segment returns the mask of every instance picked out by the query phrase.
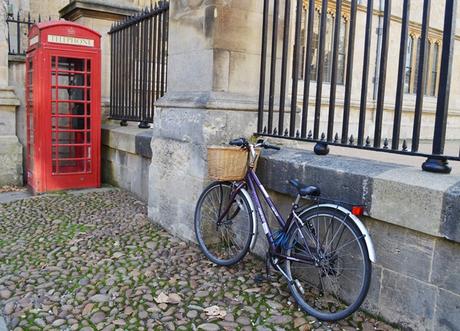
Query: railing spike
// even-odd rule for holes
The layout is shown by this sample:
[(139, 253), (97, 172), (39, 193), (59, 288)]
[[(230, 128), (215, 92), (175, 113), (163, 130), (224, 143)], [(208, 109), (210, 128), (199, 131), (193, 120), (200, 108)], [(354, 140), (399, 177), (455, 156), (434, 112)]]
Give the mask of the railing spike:
[(366, 141), (366, 145), (364, 146), (369, 147), (370, 147), (370, 142), (371, 144), (370, 138), (371, 137), (367, 136)]
[[(39, 13), (38, 20), (39, 24), (41, 21), (41, 16)], [(19, 18), (19, 14), (18, 12), (18, 16)]]
[(321, 135), (321, 141), (324, 141), (326, 137), (324, 131)]
[(352, 145), (353, 145), (355, 140), (354, 141), (354, 137), (352, 134), (349, 139), (349, 144)]
[(407, 151), (408, 148), (406, 140), (404, 140), (402, 146), (403, 151)]
[(390, 148), (388, 147), (389, 143), (387, 138), (384, 139), (384, 144), (383, 148), (386, 149)]
[(289, 134), (287, 127), (284, 132), (284, 136), (288, 136)]
[(278, 131), (277, 133), (277, 128), (274, 128), (273, 133), (273, 135), (277, 135)]
[(334, 143), (337, 143), (339, 139), (339, 136), (337, 132), (336, 133), (334, 137)]
[(297, 129), (296, 134), (296, 138), (299, 138), (300, 137), (300, 133), (299, 129)]
[(308, 133), (308, 138), (311, 139), (312, 137), (312, 132), (310, 129)]

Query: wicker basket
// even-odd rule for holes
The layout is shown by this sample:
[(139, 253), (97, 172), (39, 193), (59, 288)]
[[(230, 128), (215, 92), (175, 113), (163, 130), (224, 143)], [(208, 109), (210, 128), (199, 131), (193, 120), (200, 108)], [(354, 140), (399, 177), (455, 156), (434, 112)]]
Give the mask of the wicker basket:
[[(208, 174), (210, 179), (221, 181), (232, 181), (244, 179), (247, 171), (248, 163), (248, 151), (239, 147), (217, 146), (210, 146), (208, 149)], [(260, 150), (257, 150), (257, 156), (254, 169), (256, 167)]]

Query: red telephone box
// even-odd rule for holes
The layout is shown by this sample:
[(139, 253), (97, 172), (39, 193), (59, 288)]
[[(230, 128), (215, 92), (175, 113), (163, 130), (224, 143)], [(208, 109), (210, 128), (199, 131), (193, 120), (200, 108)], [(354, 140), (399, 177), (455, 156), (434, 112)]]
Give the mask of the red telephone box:
[(26, 161), (28, 185), (37, 193), (62, 189), (100, 187), (101, 80), (101, 64), (100, 35), (96, 32), (77, 24), (65, 21), (54, 21), (34, 25), (29, 31), (29, 46), (26, 59), (26, 98), (27, 120), (27, 157)]

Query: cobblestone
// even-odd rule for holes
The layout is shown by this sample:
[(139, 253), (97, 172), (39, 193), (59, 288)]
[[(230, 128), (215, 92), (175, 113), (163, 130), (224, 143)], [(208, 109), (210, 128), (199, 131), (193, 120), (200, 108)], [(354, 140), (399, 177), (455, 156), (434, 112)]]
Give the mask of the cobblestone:
[[(114, 189), (77, 194), (61, 193), (41, 196), (0, 205), (0, 312), (4, 315), (8, 328), (12, 330), (224, 330), (354, 330), (358, 329), (393, 330), (390, 326), (360, 312), (336, 324), (322, 323), (300, 311), (293, 302), (284, 281), (256, 284), (253, 279), (256, 275), (264, 272), (264, 263), (253, 256), (247, 256), (242, 263), (230, 268), (217, 267), (204, 258), (196, 246), (173, 237), (147, 220), (145, 205), (124, 191)], [(206, 315), (207, 308), (216, 306), (226, 312), (220, 317)]]

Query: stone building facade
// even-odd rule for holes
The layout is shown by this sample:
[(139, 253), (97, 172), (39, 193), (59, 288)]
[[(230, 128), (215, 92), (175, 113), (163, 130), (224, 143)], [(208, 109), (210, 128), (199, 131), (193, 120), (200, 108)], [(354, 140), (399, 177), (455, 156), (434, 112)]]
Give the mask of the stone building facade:
[[(107, 32), (113, 22), (142, 8), (151, 4), (151, 0), (121, 0), (117, 1), (81, 0), (77, 1), (55, 0), (38, 1), (34, 0), (3, 0), (6, 14), (15, 16), (19, 11), (24, 18), (31, 12), (32, 18), (55, 19), (62, 17), (88, 25), (103, 34), (103, 90), (102, 97), (104, 114), (108, 113), (110, 48)], [(440, 58), (442, 46), (442, 30), (444, 15), (444, 1), (432, 3), (430, 23), (427, 69), (427, 85), (425, 95), (421, 139), (431, 140), (433, 132), (434, 118), (440, 69)], [(405, 72), (406, 76), (401, 138), (409, 140), (412, 134), (417, 76), (419, 42), (423, 7), (423, 1), (412, 1), (410, 14), (409, 43)], [(367, 0), (358, 0), (358, 6), (354, 61), (354, 72), (351, 99), (350, 133), (357, 131), (361, 85), (359, 74), (362, 70), (363, 51), (361, 46), (364, 40)], [(369, 91), (368, 99), (366, 132), (373, 132), (378, 74), (379, 44), (381, 37), (382, 12), (385, 0), (374, 1), (373, 30), (371, 49)], [(24, 73), (24, 61), (19, 57), (9, 57), (9, 86), (13, 86), (19, 101), (16, 130), (19, 143), (25, 145)], [(350, 1), (344, 1), (341, 18), (342, 30), (339, 45), (339, 59), (337, 97), (337, 108), (339, 113), (343, 106), (346, 74), (345, 69), (349, 38)], [(398, 56), (391, 56), (388, 60), (385, 109), (383, 120), (383, 137), (391, 137), (393, 113), (396, 87)], [(327, 37), (325, 57), (325, 83), (323, 89), (323, 106), (326, 110), (328, 105), (333, 29), (335, 18), (335, 1), (328, 1)], [(256, 42), (245, 75), (250, 77), (245, 85), (237, 83), (235, 92), (252, 96), (258, 94), (259, 46), (260, 41), (255, 38)], [(448, 122), (447, 139), (454, 140), (460, 136), (460, 98), (456, 97), (460, 92), (460, 81), (454, 80), (452, 84), (452, 94)], [(403, 0), (392, 1), (392, 11), (390, 35), (390, 54), (398, 54)], [(317, 60), (318, 24), (321, 11), (321, 0), (315, 0), (315, 11), (314, 38), (311, 90), (315, 91), (315, 80)], [(308, 0), (303, 0), (302, 55), (306, 47), (305, 35)], [(300, 108), (303, 99), (305, 63), (302, 59), (300, 63), (301, 78), (298, 88)], [(94, 21), (91, 14), (89, 20), (83, 15), (85, 4), (93, 8), (100, 6), (99, 10), (93, 11), (102, 18)], [(321, 118), (321, 130), (325, 132), (327, 123), (327, 111), (323, 111)], [(453, 73), (460, 67), (459, 52), (455, 52)], [(115, 8), (121, 8), (121, 12), (110, 15), (103, 14), (103, 11), (114, 12)], [(222, 53), (215, 61), (225, 61), (226, 54)], [(309, 101), (312, 106), (315, 102), (315, 96), (312, 92)], [(293, 24), (291, 24), (291, 44), (294, 44)], [(260, 33), (260, 25), (255, 24), (254, 33)], [(282, 18), (284, 8), (281, 4), (280, 18)], [(456, 38), (456, 44), (460, 42), (460, 32)], [(22, 38), (24, 50), (26, 46), (26, 38)], [(336, 122), (339, 127), (341, 119), (337, 116)], [(293, 13), (296, 1), (291, 1)], [(16, 39), (14, 35), (9, 35), (12, 42)], [(231, 73), (222, 73), (223, 79)], [(422, 143), (422, 150), (429, 148)], [(186, 1), (180, 4), (190, 7)], [(226, 86), (222, 85), (219, 90), (225, 90)], [(241, 36), (241, 42), (248, 38)], [(234, 24), (239, 24), (236, 18)], [(14, 28), (9, 32), (14, 34)]]
[[(207, 182), (207, 146), (226, 143), (236, 136), (250, 136), (256, 127), (263, 1), (257, 0), (171, 0), (169, 38), (168, 92), (157, 104), (152, 130), (140, 130), (133, 125), (123, 128), (116, 123), (108, 124), (103, 128), (104, 159), (102, 172), (106, 179), (135, 193), (149, 203), (149, 218), (177, 236), (194, 241), (193, 214), (196, 202)], [(290, 176), (319, 185), (330, 198), (344, 197), (367, 205), (368, 215), (365, 220), (376, 243), (378, 257), (371, 290), (364, 308), (386, 319), (414, 330), (456, 330), (460, 324), (460, 294), (459, 283), (460, 229), (457, 222), (460, 217), (460, 176), (443, 176), (426, 173), (412, 167), (333, 155), (318, 157), (309, 152), (287, 148), (278, 154), (263, 154), (258, 173), (284, 209), (289, 208), (291, 192), (284, 181)], [(93, 28), (103, 35), (103, 97), (107, 107), (110, 52), (107, 32), (114, 21), (146, 3), (117, 1), (78, 0), (68, 3), (55, 2), (60, 15)], [(387, 93), (389, 103), (385, 107), (384, 123), (390, 123), (393, 106), (397, 61), (395, 54), (399, 44), (401, 1), (393, 1), (393, 8)], [(410, 26), (413, 43), (407, 68), (407, 93), (404, 117), (409, 129), (413, 112), (413, 96), (417, 41), (420, 25), (422, 1), (412, 1), (413, 21)], [(0, 81), (0, 88), (11, 97), (7, 108), (13, 113), (22, 100), (21, 62), (9, 63), (1, 55), (0, 72), (9, 72), (9, 80)], [(435, 53), (443, 18), (444, 1), (432, 2), (430, 74), (434, 80), (439, 74)], [(460, 82), (454, 78), (451, 97), (450, 138), (458, 138), (459, 117), (456, 111)], [(424, 113), (427, 137), (431, 131), (429, 118), (433, 116), (434, 102), (430, 102), (431, 94), (437, 94), (436, 88), (427, 91)], [(366, 1), (359, 1), (356, 44), (362, 43)], [(360, 86), (358, 74), (353, 84), (352, 117), (356, 116)], [(377, 32), (382, 15), (381, 1), (375, 1), (373, 30)], [(377, 33), (373, 38), (371, 72), (375, 72), (378, 54)], [(372, 128), (375, 100), (368, 98), (369, 128)], [(355, 72), (361, 71), (362, 60), (361, 49), (357, 46)], [(14, 140), (23, 125), (19, 123), (17, 131), (0, 134)], [(326, 109), (328, 103), (328, 90), (325, 86), (322, 103)], [(456, 51), (453, 73), (457, 71), (460, 53)], [(346, 28), (348, 1), (344, 1), (344, 24)], [(0, 49), (5, 55), (5, 43), (0, 40)], [(0, 107), (0, 120), (4, 118), (5, 109)], [(371, 78), (368, 90), (375, 89)], [(346, 32), (342, 44), (347, 45)], [(257, 251), (264, 242), (259, 240)], [(14, 90), (5, 86), (16, 86)]]

